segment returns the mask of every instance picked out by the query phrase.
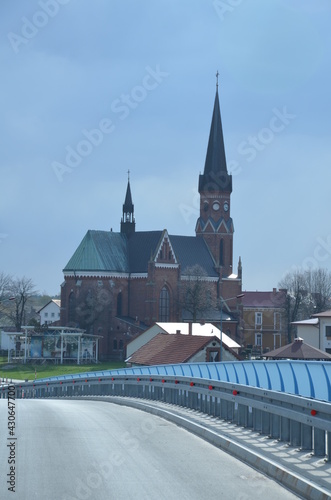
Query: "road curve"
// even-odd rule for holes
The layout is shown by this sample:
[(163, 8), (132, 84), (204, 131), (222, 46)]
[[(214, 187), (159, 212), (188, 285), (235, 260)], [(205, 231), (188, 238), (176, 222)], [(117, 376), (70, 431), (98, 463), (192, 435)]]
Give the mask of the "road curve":
[[(298, 498), (273, 481), (201, 439), (163, 419), (138, 410), (104, 402), (59, 400), (17, 400), (15, 407), (15, 439), (8, 434), (8, 400), (0, 399), (0, 499), (5, 500), (131, 500), (176, 500), (227, 499), (244, 500), (253, 499), (284, 500)], [(15, 492), (8, 490), (10, 474)]]

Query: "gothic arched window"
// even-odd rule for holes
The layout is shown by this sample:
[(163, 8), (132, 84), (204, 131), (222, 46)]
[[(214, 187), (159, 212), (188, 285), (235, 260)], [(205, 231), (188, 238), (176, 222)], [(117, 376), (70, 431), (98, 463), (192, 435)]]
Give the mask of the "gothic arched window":
[(68, 323), (75, 322), (75, 297), (74, 292), (71, 292), (69, 296), (68, 303)]
[(170, 298), (168, 289), (165, 285), (160, 292), (159, 305), (159, 321), (163, 321), (165, 322), (169, 321), (170, 311)]
[(118, 292), (120, 293), (117, 296), (117, 316), (122, 316), (122, 292)]

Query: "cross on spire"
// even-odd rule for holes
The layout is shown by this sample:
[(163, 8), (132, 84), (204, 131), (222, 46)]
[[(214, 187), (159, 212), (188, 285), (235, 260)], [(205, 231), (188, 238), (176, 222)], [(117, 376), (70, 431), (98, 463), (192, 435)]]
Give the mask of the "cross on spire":
[(218, 90), (218, 81), (219, 73), (217, 69), (216, 78), (216, 87)]
[(128, 177), (128, 183), (130, 180), (130, 170), (127, 171)]

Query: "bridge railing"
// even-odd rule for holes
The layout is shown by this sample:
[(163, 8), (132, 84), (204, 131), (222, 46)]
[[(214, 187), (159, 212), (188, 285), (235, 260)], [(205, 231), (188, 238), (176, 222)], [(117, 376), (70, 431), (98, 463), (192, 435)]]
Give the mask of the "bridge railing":
[(73, 375), (68, 378), (60, 380), (51, 379), (6, 386), (1, 388), (1, 396), (6, 398), (15, 391), (15, 398), (62, 398), (96, 396), (115, 396), (139, 398), (169, 403), (197, 410), (258, 432), (328, 459), (331, 455), (331, 404), (328, 402), (273, 390), (249, 386), (248, 385), (204, 378), (170, 374), (170, 369), (167, 374), (121, 373), (106, 374), (102, 376), (100, 372), (91, 376)]

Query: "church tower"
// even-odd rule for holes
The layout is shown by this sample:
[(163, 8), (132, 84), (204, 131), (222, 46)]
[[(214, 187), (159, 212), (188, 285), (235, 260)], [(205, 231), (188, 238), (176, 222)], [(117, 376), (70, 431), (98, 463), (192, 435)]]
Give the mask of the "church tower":
[(129, 178), (130, 171), (128, 171), (128, 181), (126, 194), (125, 199), (123, 206), (123, 209), (121, 223), (121, 233), (124, 233), (128, 235), (135, 232), (134, 206), (132, 202), (132, 199), (130, 185), (130, 176)]
[(196, 228), (196, 236), (202, 236), (206, 242), (214, 259), (216, 267), (223, 278), (232, 274), (233, 256), (233, 236), (234, 228), (230, 213), (231, 208), (232, 176), (228, 174), (226, 160), (219, 101), (218, 90), (218, 72), (217, 77), (216, 93), (212, 118), (208, 145), (204, 169), (204, 173), (199, 175), (200, 211), (200, 216), (197, 221)]

